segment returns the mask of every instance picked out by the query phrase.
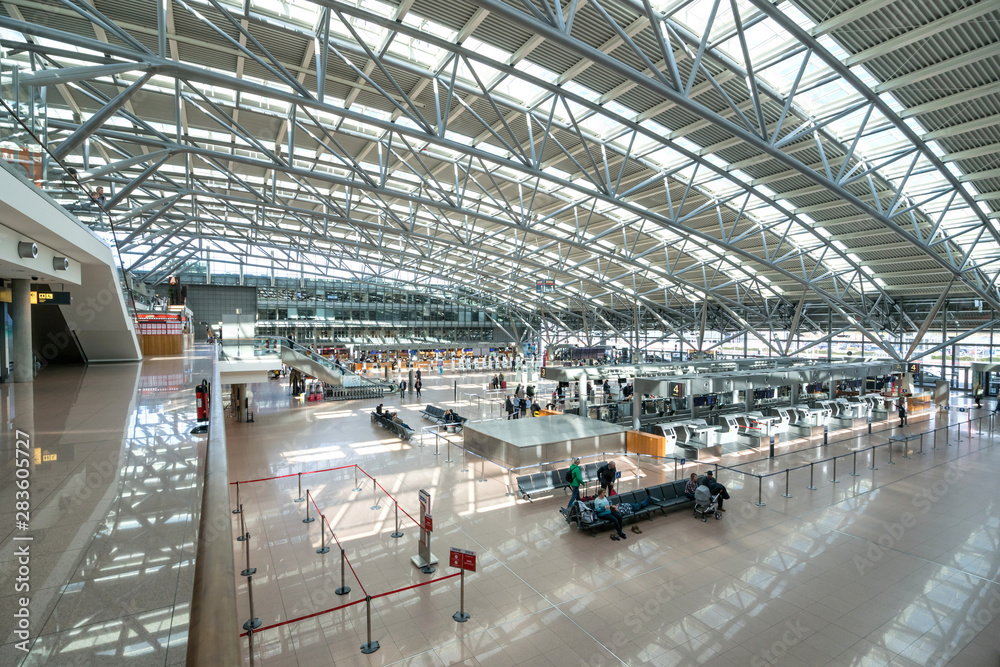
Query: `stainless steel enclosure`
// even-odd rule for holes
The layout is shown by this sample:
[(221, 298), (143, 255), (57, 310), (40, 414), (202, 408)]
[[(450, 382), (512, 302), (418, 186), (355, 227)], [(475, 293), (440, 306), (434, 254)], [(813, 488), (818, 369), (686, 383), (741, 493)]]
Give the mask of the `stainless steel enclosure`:
[(625, 429), (619, 426), (580, 417), (576, 415), (555, 415), (544, 417), (476, 423), (467, 425), (463, 429), (465, 445), (469, 452), (482, 456), (508, 467), (521, 467), (607, 452), (623, 452), (625, 448)]

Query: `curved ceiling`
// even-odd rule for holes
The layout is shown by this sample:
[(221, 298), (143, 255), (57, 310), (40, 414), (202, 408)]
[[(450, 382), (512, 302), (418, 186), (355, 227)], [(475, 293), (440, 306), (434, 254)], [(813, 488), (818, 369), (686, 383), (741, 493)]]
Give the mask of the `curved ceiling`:
[[(709, 308), (728, 324), (754, 331), (783, 312), (786, 324), (822, 330), (828, 323), (811, 321), (810, 308), (818, 306), (888, 350), (887, 329), (917, 329), (942, 293), (1000, 309), (996, 280), (1000, 275), (1000, 8), (993, 2), (802, 1), (771, 4), (761, 0), (428, 0), (286, 3), (274, 0), (137, 2), (2, 0), (0, 26), (5, 66), (21, 63), (20, 84), (47, 93), (49, 148), (92, 184), (113, 185), (112, 219), (125, 263), (154, 279), (194, 262), (211, 261), (217, 273), (241, 262), (246, 270), (391, 279), (430, 285), (459, 285), (529, 309), (541, 307), (558, 319), (589, 309), (606, 317), (635, 308), (672, 331), (696, 328)], [(556, 281), (552, 295), (534, 292), (539, 279)], [(919, 297), (923, 311), (906, 306)]]

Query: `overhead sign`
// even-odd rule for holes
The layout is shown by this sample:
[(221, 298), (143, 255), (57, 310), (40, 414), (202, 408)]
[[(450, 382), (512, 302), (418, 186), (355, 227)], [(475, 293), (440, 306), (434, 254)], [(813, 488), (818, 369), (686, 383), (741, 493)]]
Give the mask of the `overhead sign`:
[(670, 386), (670, 398), (684, 398), (683, 384), (679, 383), (672, 383)]
[(920, 374), (920, 364), (916, 363), (911, 363), (907, 365), (907, 372), (913, 374)]
[(450, 550), (450, 558), (449, 563), (451, 567), (476, 572), (476, 554), (475, 552), (452, 547)]
[(32, 305), (71, 305), (71, 293), (63, 291), (62, 292), (42, 291), (31, 291), (30, 296), (30, 301)]

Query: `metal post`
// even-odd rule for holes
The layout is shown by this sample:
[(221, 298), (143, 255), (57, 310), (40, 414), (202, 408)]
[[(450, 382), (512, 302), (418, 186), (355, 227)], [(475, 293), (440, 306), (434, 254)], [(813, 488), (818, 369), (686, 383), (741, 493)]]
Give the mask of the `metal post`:
[(440, 452), (439, 451), (439, 431), (435, 431), (435, 450), (434, 454), (435, 456), (439, 456)]
[(390, 537), (395, 538), (399, 538), (403, 536), (403, 534), (399, 528), (398, 505), (398, 501), (394, 501), (395, 525), (395, 532), (391, 533)]
[(464, 589), (465, 569), (463, 568), (460, 575), (460, 610), (453, 615), (453, 619), (458, 622), (461, 623), (468, 621), (471, 616), (464, 611)]
[(481, 483), (486, 482), (487, 480), (485, 476), (485, 458), (481, 458), (481, 473), (480, 477), (481, 477), (478, 481)]
[(839, 483), (839, 480), (837, 479), (836, 472), (837, 458), (835, 455), (833, 458), (833, 464), (832, 477), (831, 482), (834, 483)]
[(369, 654), (373, 653), (379, 649), (379, 643), (371, 639), (371, 597), (369, 594), (366, 598), (367, 635), (368, 642), (360, 647), (363, 654)]
[(238, 480), (236, 483), (236, 503), (237, 509), (232, 510), (232, 514), (240, 514), (242, 510), (242, 506), (240, 502), (240, 495), (239, 486), (240, 482)]
[(508, 468), (507, 471), (507, 492), (505, 492), (505, 497), (513, 496), (517, 495), (514, 489), (514, 484), (512, 476), (512, 469)]
[(895, 464), (892, 460), (892, 441), (890, 440), (887, 445), (888, 451), (888, 455), (889, 457), (887, 463), (891, 465), (895, 465)]
[(245, 516), (242, 510), (243, 508), (241, 504), (239, 507), (240, 512), (240, 516), (241, 534), (235, 540), (242, 542), (246, 540), (247, 531), (245, 525)]
[(311, 498), (310, 492), (307, 488), (306, 495), (306, 517), (301, 521), (307, 524), (313, 522), (314, 520), (309, 513), (310, 502)]
[(260, 627), (262, 623), (260, 618), (255, 617), (254, 612), (254, 604), (252, 590), (252, 575), (247, 578), (250, 613), (250, 617), (242, 626), (244, 630), (249, 631)]
[(297, 476), (298, 478), (298, 497), (294, 499), (294, 502), (303, 502), (304, 498), (302, 495), (302, 474), (300, 471)]
[(790, 469), (786, 468), (786, 486), (784, 494), (782, 496), (787, 498), (791, 498), (792, 496), (789, 491), (789, 477)]
[(715, 462), (715, 467), (714, 476), (717, 482), (719, 481), (719, 473), (718, 475), (719, 468), (719, 464)]
[(856, 472), (857, 468), (857, 450), (855, 450), (853, 454), (853, 469), (851, 473), (850, 472), (850, 476), (858, 476), (860, 475)]
[(246, 557), (246, 568), (241, 572), (241, 576), (250, 576), (256, 572), (256, 568), (250, 568), (250, 556), (249, 549), (250, 533), (245, 534), (246, 539), (244, 543), (244, 549)]
[(248, 651), (249, 661), (250, 667), (254, 667), (253, 637), (253, 628), (247, 630), (248, 644)]
[(904, 459), (908, 459), (912, 458), (908, 456), (908, 439), (907, 439), (903, 441), (904, 445), (904, 452), (903, 457)]
[(872, 445), (870, 452), (870, 461), (869, 470), (875, 470), (879, 469), (873, 464), (875, 463), (874, 456), (876, 446)]
[(338, 595), (345, 595), (352, 591), (350, 587), (346, 585), (345, 576), (345, 563), (346, 559), (344, 550), (342, 547), (340, 551), (341, 557), (341, 586), (334, 591)]
[(823, 445), (828, 445), (828, 424), (824, 424), (823, 439)]
[(447, 440), (448, 445), (447, 452), (445, 462), (453, 462), (453, 458), (452, 460), (451, 455), (452, 444), (451, 439)]
[(675, 457), (674, 462), (674, 480), (675, 482), (678, 478), (677, 471), (677, 460)]
[(816, 490), (816, 487), (814, 485), (814, 462), (810, 462), (810, 483), (806, 488), (810, 490)]
[(459, 472), (469, 472), (469, 469), (467, 461), (467, 450), (463, 445), (463, 468)]
[(356, 463), (354, 467), (355, 479), (355, 487), (353, 491), (357, 492), (362, 490), (358, 481), (358, 467)]
[(372, 478), (373, 490), (373, 506), (369, 509), (374, 510), (379, 510), (380, 506), (377, 499), (377, 487), (376, 482), (374, 478)]
[(320, 516), (321, 528), (321, 547), (315, 550), (317, 554), (325, 554), (329, 552), (330, 548), (326, 546), (325, 539), (325, 526), (326, 524), (325, 515), (321, 514)]
[(762, 481), (763, 477), (758, 475), (758, 500), (755, 504), (759, 507), (762, 507), (766, 505), (762, 500)]

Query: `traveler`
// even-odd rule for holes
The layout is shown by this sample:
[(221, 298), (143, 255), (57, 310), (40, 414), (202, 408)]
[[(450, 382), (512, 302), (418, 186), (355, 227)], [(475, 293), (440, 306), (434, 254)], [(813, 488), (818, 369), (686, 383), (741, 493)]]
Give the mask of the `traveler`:
[(691, 473), (689, 480), (686, 484), (684, 490), (684, 495), (690, 500), (695, 500), (695, 491), (699, 485), (698, 482), (698, 478), (696, 473)]
[(907, 413), (906, 408), (904, 403), (901, 399), (898, 403), (898, 416), (900, 420), (900, 427), (904, 427), (907, 422)]
[(510, 420), (514, 418), (514, 407), (510, 396), (507, 396), (505, 402), (505, 409), (507, 413), (507, 419)]
[(580, 495), (579, 490), (582, 483), (582, 473), (580, 467), (580, 458), (575, 458), (568, 471), (569, 478), (568, 480), (571, 491), (571, 497), (567, 507), (567, 511), (571, 510), (574, 503), (580, 499)]
[(594, 500), (594, 507), (597, 515), (612, 522), (617, 532), (617, 536), (612, 535), (611, 539), (616, 541), (627, 537), (623, 531), (621, 518), (616, 507), (612, 506), (607, 498), (605, 489), (603, 487), (598, 491), (597, 496)]
[(615, 461), (611, 460), (599, 468), (597, 472), (598, 480), (602, 489), (606, 490), (610, 493), (613, 489), (617, 473)]

